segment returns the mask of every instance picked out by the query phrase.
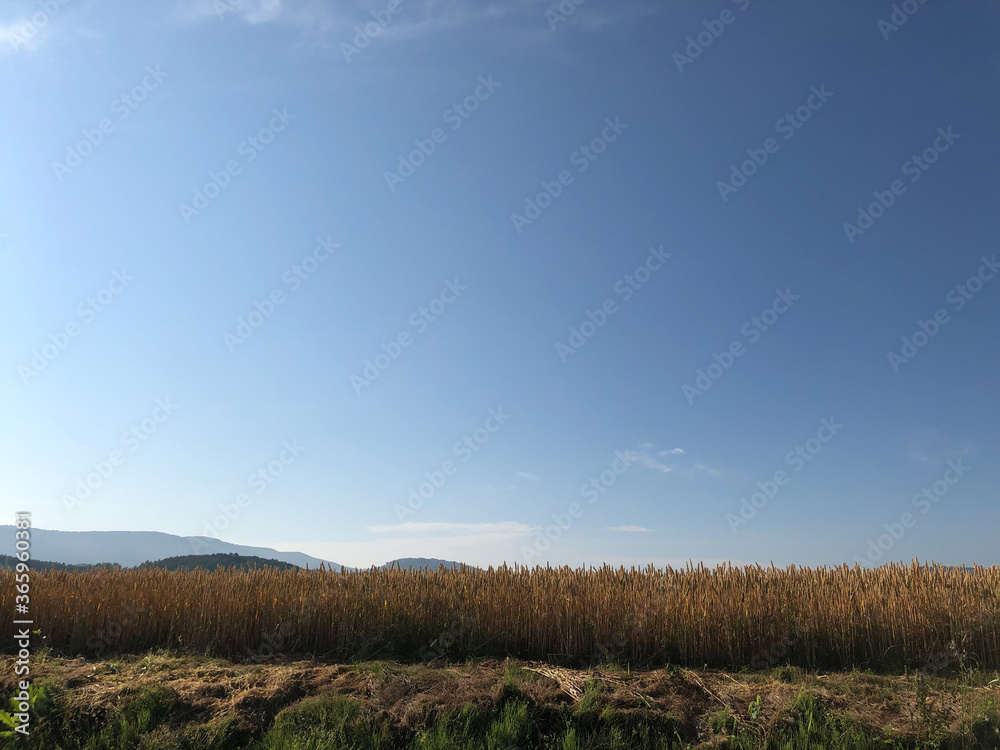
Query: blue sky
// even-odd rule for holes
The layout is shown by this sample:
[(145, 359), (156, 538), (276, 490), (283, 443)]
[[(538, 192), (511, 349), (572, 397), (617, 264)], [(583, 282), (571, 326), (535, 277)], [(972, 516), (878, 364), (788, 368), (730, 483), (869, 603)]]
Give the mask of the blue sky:
[(0, 80), (10, 104), (0, 122), (6, 174), (0, 185), (0, 261), (3, 265), (2, 504), (8, 517), (27, 509), (42, 528), (157, 530), (302, 551), (353, 566), (404, 556), (436, 556), (483, 564), (675, 564), (692, 560), (814, 565), (892, 559), (997, 564), (998, 488), (997, 207), (999, 24), (995, 3), (808, 3), (771, 8), (758, 0), (702, 3), (415, 0), (340, 4), (323, 0), (183, 0), (156, 3), (5, 2), (0, 20)]

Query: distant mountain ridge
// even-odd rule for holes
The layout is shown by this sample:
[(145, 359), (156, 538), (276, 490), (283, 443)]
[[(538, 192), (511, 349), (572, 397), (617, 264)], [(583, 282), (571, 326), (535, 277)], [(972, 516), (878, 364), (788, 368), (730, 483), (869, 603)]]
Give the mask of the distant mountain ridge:
[(455, 569), (459, 568), (464, 564), (457, 562), (434, 558), (400, 558), (386, 563), (379, 568), (386, 569), (393, 567), (398, 567), (402, 569), (427, 569), (436, 570), (443, 566), (448, 569)]
[[(284, 552), (269, 548), (234, 544), (204, 536), (186, 537), (159, 532), (133, 531), (62, 531), (33, 528), (30, 536), (32, 558), (72, 565), (111, 563), (127, 567), (134, 567), (150, 561), (176, 557), (222, 553), (276, 560), (303, 568), (318, 568), (321, 562), (338, 570), (345, 566), (298, 552)], [(9, 539), (12, 551), (15, 529), (12, 525), (0, 525), (0, 540)]]
[[(227, 569), (251, 570), (267, 568), (275, 568), (279, 570), (302, 570), (299, 566), (279, 560), (228, 553), (216, 553), (208, 555), (186, 555), (147, 561), (136, 567), (143, 568), (156, 568), (171, 571), (201, 569), (213, 571), (220, 567)], [(382, 565), (379, 569), (387, 569), (397, 567), (403, 569), (425, 569), (436, 570), (442, 566), (449, 569), (459, 569), (462, 563), (437, 559), (421, 558), (401, 558)], [(32, 559), (29, 564), (32, 570), (82, 572), (104, 567), (116, 569), (129, 568), (115, 563), (89, 564), (68, 564), (38, 559)], [(13, 556), (0, 554), (0, 569), (13, 569), (19, 561)], [(336, 572), (353, 569), (336, 567), (328, 567), (324, 563), (323, 568)]]
[(281, 570), (298, 570), (298, 566), (278, 560), (247, 556), (230, 553), (217, 553), (209, 555), (192, 555), (172, 557), (154, 561), (148, 561), (139, 567), (148, 568), (157, 568), (171, 571), (201, 569), (213, 571), (220, 567), (227, 569), (234, 568), (241, 570), (261, 569), (269, 567)]
[[(49, 561), (32, 559), (28, 562), (29, 566), (32, 570), (53, 571), (83, 572), (91, 570), (98, 567), (102, 567), (101, 565), (81, 564), (67, 564)], [(20, 561), (16, 557), (4, 554), (0, 554), (0, 570), (10, 569), (14, 569)], [(114, 568), (121, 567), (111, 564), (107, 564)]]
[[(322, 562), (325, 569), (353, 571), (357, 569), (298, 552), (284, 552), (269, 548), (235, 544), (204, 536), (185, 537), (159, 532), (131, 531), (62, 531), (31, 528), (31, 558), (38, 563), (52, 564), (55, 569), (85, 569), (89, 566), (108, 564), (126, 567), (136, 567), (146, 564), (169, 568), (199, 566), (214, 569), (219, 563), (224, 566), (251, 567), (279, 563), (301, 568), (318, 569)], [(459, 568), (463, 563), (435, 558), (398, 558), (378, 567), (384, 569), (395, 565), (404, 569), (418, 569)], [(2, 540), (9, 539), (12, 551), (15, 529), (13, 525), (0, 525), (0, 551), (3, 547)], [(208, 556), (226, 556), (229, 560), (212, 561)], [(0, 568), (7, 567), (4, 563), (4, 555), (0, 553)]]

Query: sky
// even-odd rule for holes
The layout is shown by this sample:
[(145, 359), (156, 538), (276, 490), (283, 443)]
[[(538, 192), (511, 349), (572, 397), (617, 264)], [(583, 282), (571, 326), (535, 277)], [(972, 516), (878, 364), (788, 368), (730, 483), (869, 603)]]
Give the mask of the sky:
[(917, 558), (951, 564), (999, 564), (998, 254), (999, 8), (986, 0), (822, 3), (468, 0), (165, 0), (159, 3), (7, 0), (0, 12), (0, 81), (9, 103), (1, 119), (0, 260), (2, 266), (0, 512), (29, 511), (36, 527), (66, 530), (153, 530), (305, 552), (346, 565), (366, 566), (405, 556), (439, 557), (481, 565), (864, 564)]

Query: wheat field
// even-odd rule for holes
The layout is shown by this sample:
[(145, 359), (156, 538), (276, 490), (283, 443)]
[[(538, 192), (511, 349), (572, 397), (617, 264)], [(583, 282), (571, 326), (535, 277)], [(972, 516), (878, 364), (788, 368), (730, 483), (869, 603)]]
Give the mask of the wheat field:
[[(509, 568), (416, 571), (392, 569), (342, 573), (324, 571), (230, 570), (173, 572), (156, 569), (101, 570), (82, 573), (32, 571), (31, 615), (49, 647), (75, 655), (103, 655), (169, 647), (236, 657), (260, 658), (281, 653), (305, 653), (327, 658), (394, 658), (435, 661), (487, 656), (564, 661), (611, 661), (638, 666), (669, 664), (739, 668), (789, 664), (813, 668), (938, 668), (950, 663), (986, 668), (1000, 667), (1000, 567), (959, 569), (913, 563), (868, 570), (857, 567), (816, 568), (706, 567), (629, 569)], [(13, 612), (13, 580), (0, 584), (0, 609)]]

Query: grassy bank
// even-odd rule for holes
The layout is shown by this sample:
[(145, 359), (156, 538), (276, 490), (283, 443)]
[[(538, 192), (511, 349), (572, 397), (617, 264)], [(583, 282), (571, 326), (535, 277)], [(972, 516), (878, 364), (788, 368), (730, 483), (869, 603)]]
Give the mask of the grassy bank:
[[(413, 748), (418, 750), (537, 748), (812, 748), (1000, 748), (1000, 682), (996, 673), (966, 672), (949, 676), (812, 673), (789, 667), (758, 673), (732, 673), (671, 668), (639, 671), (606, 667), (593, 670), (573, 670), (535, 662), (492, 661), (436, 666), (390, 663), (328, 664), (312, 661), (276, 661), (264, 664), (246, 664), (160, 652), (113, 661), (66, 660), (43, 653), (36, 662), (35, 682), (46, 690), (33, 704), (31, 736), (0, 738), (0, 747), (54, 750), (96, 750), (194, 748), (210, 750), (300, 750)], [(2, 690), (9, 695), (13, 688), (10, 663), (5, 663)]]

